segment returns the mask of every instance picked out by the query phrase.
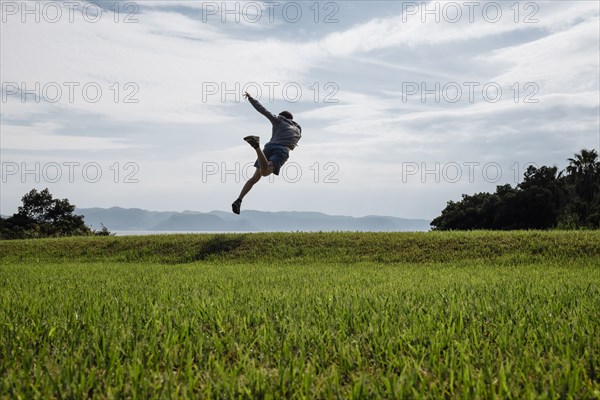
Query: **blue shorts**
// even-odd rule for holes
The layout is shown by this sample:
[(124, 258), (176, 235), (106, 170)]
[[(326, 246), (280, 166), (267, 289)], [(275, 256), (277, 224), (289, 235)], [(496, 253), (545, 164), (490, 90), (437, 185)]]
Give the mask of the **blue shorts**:
[[(263, 151), (267, 160), (272, 162), (274, 167), (273, 173), (276, 175), (279, 175), (280, 169), (289, 157), (289, 148), (285, 146), (281, 145), (272, 145), (268, 144), (264, 147)], [(257, 159), (254, 165), (256, 168), (260, 168), (260, 165)]]

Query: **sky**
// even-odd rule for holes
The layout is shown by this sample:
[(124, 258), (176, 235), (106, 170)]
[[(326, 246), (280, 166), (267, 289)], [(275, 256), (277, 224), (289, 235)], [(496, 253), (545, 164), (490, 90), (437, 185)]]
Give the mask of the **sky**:
[(246, 90), (274, 114), (288, 109), (302, 128), (302, 138), (278, 177), (263, 178), (245, 199), (241, 210), (284, 211), (312, 211), (351, 216), (379, 215), (431, 219), (439, 215), (449, 200), (460, 200), (462, 193), (493, 192), (498, 185), (519, 183), (528, 164), (566, 167), (568, 158), (583, 149), (600, 148), (600, 3), (596, 1), (440, 1), (418, 2), (388, 1), (110, 1), (104, 2), (68, 1), (27, 2), (2, 0), (0, 34), (0, 155), (2, 172), (0, 214), (12, 215), (28, 190), (48, 188), (55, 197), (64, 198), (81, 208), (117, 206), (162, 211), (229, 211), (245, 180), (252, 175), (255, 153), (241, 138), (253, 134), (268, 142), (272, 125), (241, 96)]

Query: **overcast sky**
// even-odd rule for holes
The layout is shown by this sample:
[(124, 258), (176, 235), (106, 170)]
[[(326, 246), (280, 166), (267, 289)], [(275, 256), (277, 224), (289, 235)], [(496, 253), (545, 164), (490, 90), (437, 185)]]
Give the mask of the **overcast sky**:
[(255, 156), (242, 137), (255, 133), (266, 143), (271, 133), (271, 124), (241, 97), (245, 88), (275, 114), (288, 109), (303, 129), (303, 138), (278, 177), (261, 181), (244, 201), (243, 208), (270, 211), (314, 211), (355, 216), (378, 215), (430, 219), (440, 214), (447, 201), (460, 199), (461, 194), (495, 190), (496, 185), (518, 183), (527, 164), (566, 166), (566, 159), (583, 148), (600, 148), (599, 9), (598, 1), (474, 2), (405, 2), (395, 1), (277, 2), (143, 1), (111, 2), (2, 2), (0, 75), (2, 83), (0, 142), (2, 167), (1, 214), (13, 214), (27, 190), (49, 188), (55, 197), (66, 198), (79, 207), (133, 207), (154, 210), (228, 210), (251, 172)]

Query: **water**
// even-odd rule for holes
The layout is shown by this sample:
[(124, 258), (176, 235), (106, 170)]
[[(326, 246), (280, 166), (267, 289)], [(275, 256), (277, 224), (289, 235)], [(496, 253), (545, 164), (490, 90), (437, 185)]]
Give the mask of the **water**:
[(132, 236), (155, 235), (183, 234), (213, 234), (220, 233), (218, 234), (227, 233), (253, 233), (247, 231), (241, 232), (243, 231), (163, 231), (141, 230), (132, 230), (130, 231), (116, 230), (109, 231), (117, 236)]

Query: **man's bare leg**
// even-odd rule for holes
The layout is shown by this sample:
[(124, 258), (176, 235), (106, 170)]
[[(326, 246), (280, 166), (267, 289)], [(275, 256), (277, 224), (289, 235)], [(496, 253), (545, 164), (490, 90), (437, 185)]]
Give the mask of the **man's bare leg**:
[(236, 214), (240, 214), (241, 203), (243, 199), (256, 183), (260, 180), (262, 176), (259, 168), (257, 168), (253, 176), (247, 181), (242, 189), (238, 198), (232, 205), (232, 211)]
[(248, 136), (243, 139), (247, 142), (254, 148), (257, 154), (259, 166), (260, 166), (260, 172), (262, 176), (267, 176), (274, 172), (274, 167), (271, 161), (267, 160), (263, 152), (260, 148), (260, 138), (257, 136)]
[(255, 149), (257, 154), (259, 165), (260, 167), (258, 172), (259, 172), (261, 176), (265, 177), (271, 174), (274, 170), (274, 166), (272, 162), (266, 159), (266, 157), (260, 147)]
[(257, 168), (253, 176), (247, 181), (243, 187), (237, 200), (232, 203), (232, 211), (236, 214), (240, 214), (241, 203), (243, 199), (246, 195), (252, 188), (261, 178), (260, 170)]
[(252, 188), (261, 178), (261, 175), (259, 169), (257, 169), (252, 177), (247, 181), (242, 189), (238, 198), (238, 199), (243, 200), (243, 199), (246, 195)]
[(257, 154), (259, 167), (256, 170), (254, 174), (245, 184), (237, 200), (232, 205), (232, 211), (236, 214), (240, 214), (241, 204), (243, 199), (256, 183), (260, 180), (262, 176), (267, 176), (274, 172), (274, 166), (272, 162), (267, 159), (259, 145), (259, 137), (255, 136), (249, 136), (244, 138), (255, 150)]

